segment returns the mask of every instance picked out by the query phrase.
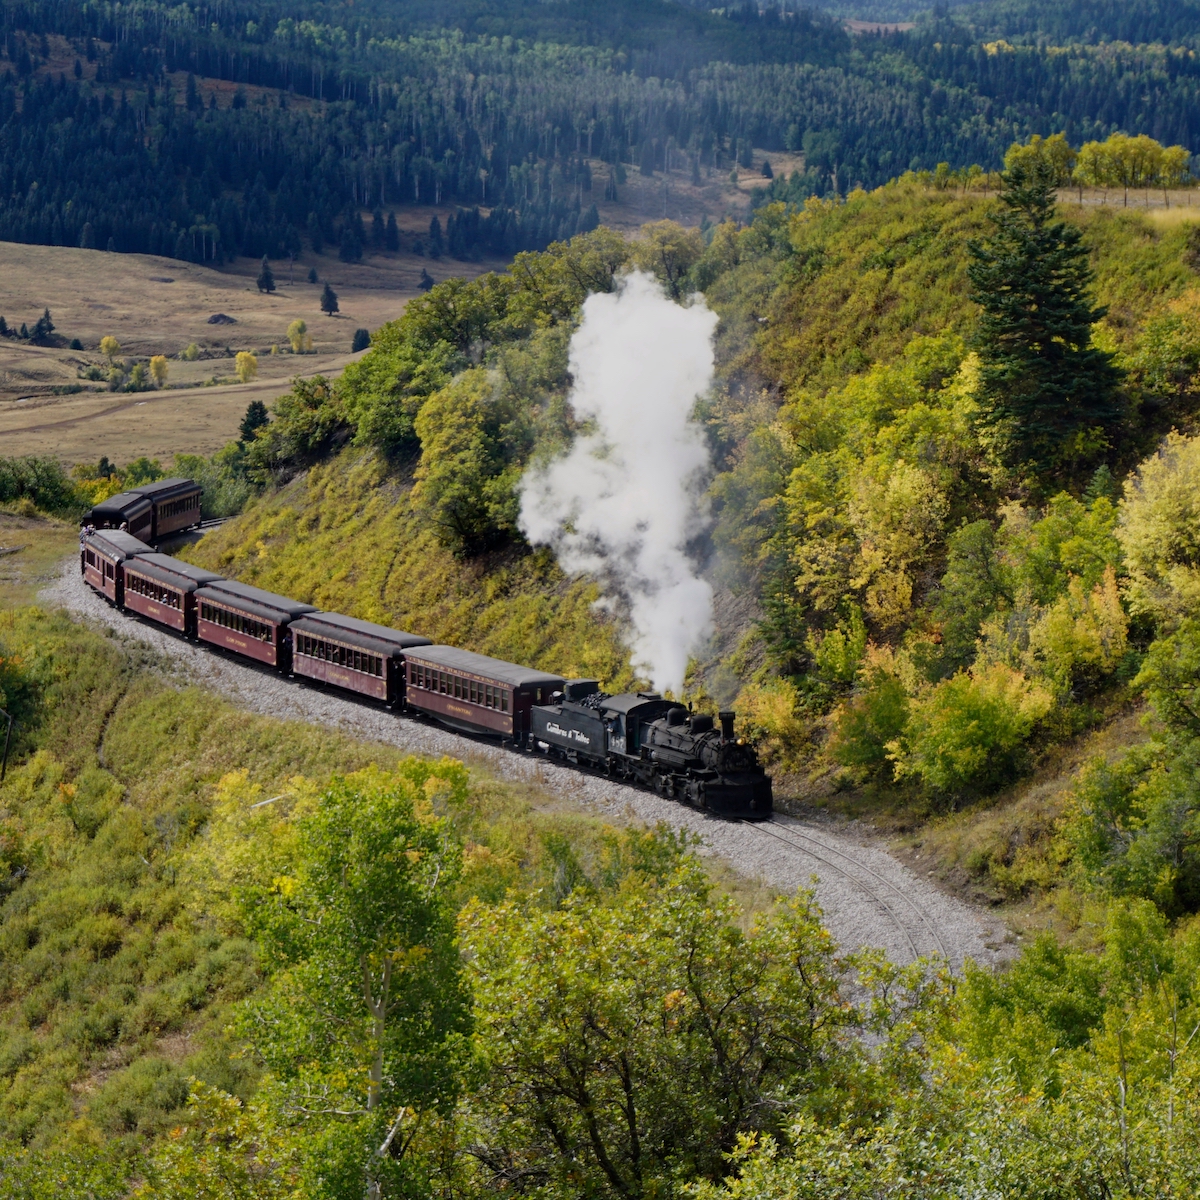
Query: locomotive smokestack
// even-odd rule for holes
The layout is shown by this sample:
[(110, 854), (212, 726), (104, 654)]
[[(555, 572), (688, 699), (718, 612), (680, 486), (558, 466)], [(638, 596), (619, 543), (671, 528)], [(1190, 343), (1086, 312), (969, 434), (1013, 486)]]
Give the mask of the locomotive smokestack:
[(734, 731), (735, 711), (720, 711), (719, 718), (721, 724), (722, 740), (728, 742), (734, 740)]

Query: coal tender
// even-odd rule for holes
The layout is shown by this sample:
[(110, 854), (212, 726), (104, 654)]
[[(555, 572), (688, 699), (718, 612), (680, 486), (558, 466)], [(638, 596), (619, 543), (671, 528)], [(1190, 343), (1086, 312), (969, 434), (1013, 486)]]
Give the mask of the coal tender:
[(734, 737), (734, 713), (722, 712), (718, 729), (711, 716), (692, 713), (677, 703), (650, 692), (606, 696), (594, 680), (572, 680), (550, 705), (535, 706), (531, 711), (530, 739), (535, 749), (653, 787), (660, 794), (720, 815), (748, 819), (768, 819), (773, 809), (772, 786), (753, 749)]

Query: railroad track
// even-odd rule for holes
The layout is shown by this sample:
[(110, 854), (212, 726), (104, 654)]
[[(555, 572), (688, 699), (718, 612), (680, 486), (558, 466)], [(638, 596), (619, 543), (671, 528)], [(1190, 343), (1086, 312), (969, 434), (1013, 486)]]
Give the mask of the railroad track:
[(747, 827), (782, 842), (822, 863), (857, 887), (896, 927), (909, 948), (913, 958), (935, 955), (949, 961), (950, 957), (935, 924), (903, 890), (854, 857), (798, 828), (794, 823), (777, 816), (767, 823), (747, 823)]

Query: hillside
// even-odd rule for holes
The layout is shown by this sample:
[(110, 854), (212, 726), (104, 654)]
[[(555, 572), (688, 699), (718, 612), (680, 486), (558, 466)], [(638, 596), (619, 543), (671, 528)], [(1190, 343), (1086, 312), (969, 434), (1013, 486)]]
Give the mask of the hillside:
[(117, 18), (106, 10), (59, 5), (10, 7), (0, 75), (0, 174), (9, 182), (0, 211), (0, 237), (12, 241), (138, 253), (202, 262), (332, 251), (352, 262), (372, 248), (449, 255), (466, 261), (538, 248), (606, 223), (629, 224), (629, 215), (713, 220), (741, 208), (749, 178), (794, 201), (877, 186), (907, 170), (997, 168), (1011, 140), (1062, 130), (1076, 143), (1122, 131), (1194, 149), (1198, 117), (1194, 11), (1188, 4), (984, 4), (927, 13), (912, 28), (859, 31), (820, 9), (571, 0), (564, 3), (310, 4), (286, 9), (268, 0), (241, 0), (212, 11), (147, 3)]
[[(662, 225), (628, 246), (599, 231), (543, 256), (523, 256), (508, 274), (431, 295), (381, 334), (356, 375), (326, 399), (289, 397), (250, 455), (292, 480), (188, 551), (197, 561), (295, 596), (511, 659), (624, 687), (631, 678), (629, 626), (619, 584), (563, 575), (545, 548), (531, 552), (516, 531), (517, 480), (572, 436), (561, 409), (569, 389), (564, 350), (587, 273), (602, 291), (612, 286), (614, 264), (654, 261), (649, 246), (668, 246), (719, 316), (716, 388), (702, 407), (715, 467), (707, 489), (714, 519), (698, 551), (717, 594), (714, 639), (696, 649), (685, 693), (700, 705), (735, 705), (776, 772), (777, 795), (907, 822), (965, 806), (978, 815), (949, 840), (944, 867), (967, 889), (1017, 902), (1058, 886), (1063, 848), (1052, 836), (1073, 793), (1075, 773), (1102, 746), (1112, 755), (1132, 740), (1129, 685), (1153, 636), (1153, 625), (1110, 609), (1128, 571), (1116, 530), (1127, 518), (1119, 484), (1171, 429), (1192, 430), (1198, 349), (1188, 323), (1197, 303), (1191, 225), (1122, 210), (1059, 206), (1068, 229), (1079, 229), (1105, 317), (1096, 334), (1125, 370), (1125, 416), (1107, 451), (1043, 491), (991, 458), (977, 426), (979, 374), (967, 243), (988, 236), (995, 203), (910, 178), (839, 204), (813, 201), (798, 215), (770, 206), (745, 230), (720, 225), (707, 245)], [(1035, 711), (961, 771), (922, 737), (965, 737), (937, 724), (943, 696), (987, 706), (987, 688), (1003, 686)], [(306, 472), (296, 450), (300, 419), (359, 443)], [(1028, 775), (1053, 783), (1054, 803), (1027, 816), (1015, 780)], [(1037, 841), (1036, 864), (1014, 874), (1005, 836)], [(1095, 621), (1115, 621), (1120, 651), (1087, 651)], [(977, 555), (992, 555), (1005, 580), (973, 594)], [(987, 833), (989, 796), (1018, 806)], [(1073, 649), (1046, 640), (1063, 619), (1076, 623)], [(419, 378), (410, 364), (436, 347), (437, 369)], [(1045, 630), (1006, 641), (1013, 622)]]
[[(0, 789), (0, 1195), (159, 1200), (535, 1195), (625, 1200), (867, 1194), (1193, 1196), (1200, 1178), (1197, 1061), (1177, 1035), (1200, 1024), (1200, 854), (1196, 854), (1200, 599), (1200, 351), (1195, 228), (1188, 220), (1058, 200), (1051, 146), (1014, 146), (1000, 201), (926, 174), (837, 200), (761, 205), (752, 224), (699, 231), (657, 221), (632, 240), (603, 227), (516, 257), (506, 271), (441, 282), (374, 333), (371, 349), (336, 381), (297, 379), (255, 431), (198, 470), (252, 498), (244, 511), (185, 551), (242, 579), (464, 645), (626, 687), (641, 669), (632, 638), (674, 601), (639, 537), (715, 595), (713, 638), (697, 645), (681, 693), (703, 709), (732, 702), (788, 802), (838, 809), (901, 835), (912, 865), (1005, 910), (1030, 936), (1005, 973), (919, 961), (902, 967), (833, 940), (805, 892), (790, 901), (717, 887), (685, 834), (611, 830), (581, 816), (532, 809), (527, 796), (449, 761), (418, 760), (323, 729), (255, 716), (180, 681), (140, 645), (31, 608), (0, 613), (0, 692), (20, 722), (13, 766)], [(70, 512), (72, 482), (45, 463), (0, 461), (13, 538), (43, 527), (34, 502)], [(546, 536), (575, 574), (526, 541), (531, 480), (561, 526)], [(49, 553), (20, 551), (25, 590)]]

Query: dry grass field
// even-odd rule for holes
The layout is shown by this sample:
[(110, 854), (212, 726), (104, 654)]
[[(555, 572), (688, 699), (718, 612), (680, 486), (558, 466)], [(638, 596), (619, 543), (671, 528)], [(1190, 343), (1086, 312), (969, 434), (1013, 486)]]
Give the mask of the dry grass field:
[[(165, 258), (0, 242), (0, 313), (12, 328), (31, 327), (45, 308), (50, 310), (62, 347), (39, 347), (15, 338), (0, 338), (0, 454), (52, 454), (68, 465), (107, 457), (123, 463), (144, 454), (168, 464), (176, 453), (211, 454), (233, 438), (250, 399), (272, 401), (296, 375), (336, 375), (350, 359), (354, 331), (394, 320), (417, 291), (422, 268), (438, 281), (453, 276), (472, 277), (505, 264), (500, 260), (466, 263), (408, 253), (372, 254), (360, 264), (343, 264), (331, 255), (304, 254), (293, 264), (273, 262), (277, 291), (267, 296), (256, 289), (259, 263), (245, 258), (219, 269)], [(692, 185), (687, 168), (645, 177), (630, 167), (615, 204), (602, 201), (609, 165), (593, 161), (594, 189), (582, 202), (596, 201), (603, 224), (627, 232), (664, 217), (686, 224), (747, 218), (752, 190), (766, 182), (760, 172), (764, 153), (757, 151), (752, 169), (741, 171), (735, 185), (727, 173), (705, 171), (699, 187)], [(105, 382), (83, 378), (89, 368), (109, 366), (98, 346), (104, 336), (116, 337), (126, 361), (164, 354), (170, 361), (167, 388), (136, 393), (110, 392)], [(435, 214), (445, 223), (453, 209), (405, 208), (395, 210), (407, 246), (426, 235)], [(287, 343), (286, 328), (296, 317), (305, 320), (314, 341), (313, 353), (294, 357)], [(236, 382), (233, 356), (244, 349), (258, 354), (258, 378), (248, 385)], [(327, 280), (338, 294), (341, 311), (332, 320), (321, 313), (318, 299)], [(214, 91), (221, 106), (230, 102), (233, 86), (201, 79), (201, 94)], [(769, 155), (777, 176), (803, 165), (797, 155)], [(202, 352), (196, 361), (182, 361), (178, 353), (194, 342)], [(320, 283), (308, 284), (309, 268), (316, 268)], [(68, 349), (73, 338), (82, 342), (83, 350)], [(233, 321), (210, 324), (219, 313)]]
[[(84, 351), (34, 346), (16, 339), (0, 339), (0, 446), (3, 454), (54, 454), (67, 464), (96, 460), (102, 453), (119, 462), (145, 454), (167, 461), (176, 453), (212, 453), (232, 438), (251, 398), (269, 401), (285, 390), (293, 375), (335, 374), (348, 362), (355, 328), (372, 329), (399, 316), (415, 294), (422, 267), (438, 280), (455, 275), (473, 276), (500, 263), (467, 264), (403, 254), (375, 256), (361, 264), (346, 265), (329, 256), (305, 255), (295, 263), (290, 284), (288, 262), (272, 264), (278, 287), (273, 295), (260, 294), (255, 285), (260, 264), (243, 259), (221, 270), (164, 258), (87, 250), (0, 243), (0, 311), (11, 326), (31, 325), (48, 306), (59, 336), (82, 341)], [(164, 354), (171, 360), (166, 390), (118, 394), (79, 377), (90, 365), (107, 365), (98, 343), (106, 335), (116, 337), (126, 358)], [(304, 319), (315, 342), (312, 354), (292, 356), (286, 337), (287, 326), (296, 318)], [(236, 383), (233, 354), (243, 349), (258, 354), (258, 380), (248, 385)], [(319, 298), (326, 279), (339, 295), (340, 313), (329, 319), (319, 309)], [(192, 363), (173, 357), (193, 342), (203, 355)], [(234, 319), (231, 324), (208, 324), (217, 313)], [(309, 268), (316, 267), (321, 283), (307, 283)], [(429, 212), (410, 214), (428, 227)], [(88, 390), (62, 395), (72, 386)]]

